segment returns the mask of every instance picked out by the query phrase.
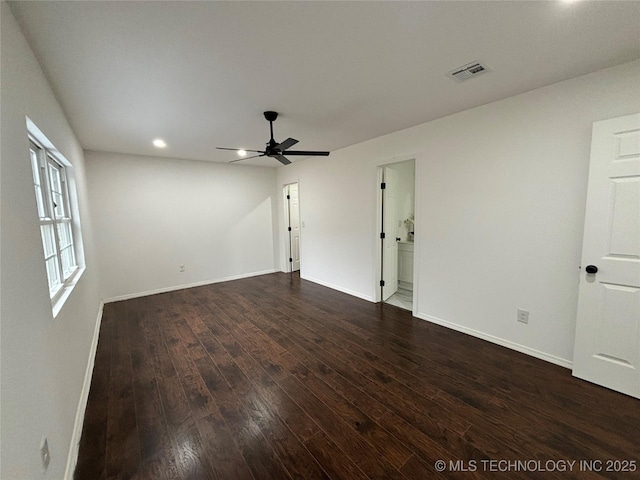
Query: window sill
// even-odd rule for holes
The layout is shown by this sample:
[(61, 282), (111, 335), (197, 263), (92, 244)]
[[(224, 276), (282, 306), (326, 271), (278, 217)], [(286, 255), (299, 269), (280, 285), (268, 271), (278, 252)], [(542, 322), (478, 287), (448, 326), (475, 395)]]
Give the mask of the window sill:
[(71, 277), (60, 290), (52, 300), (52, 310), (54, 319), (57, 317), (63, 306), (73, 290), (79, 281), (86, 268), (85, 267), (81, 268), (78, 268)]

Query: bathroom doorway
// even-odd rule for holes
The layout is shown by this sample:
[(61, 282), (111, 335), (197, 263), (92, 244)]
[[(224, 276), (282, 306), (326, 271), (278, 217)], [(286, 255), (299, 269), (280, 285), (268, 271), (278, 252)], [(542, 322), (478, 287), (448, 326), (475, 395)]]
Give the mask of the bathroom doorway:
[(379, 201), (380, 223), (380, 300), (407, 310), (413, 311), (414, 228), (415, 210), (415, 159), (381, 166), (381, 177)]

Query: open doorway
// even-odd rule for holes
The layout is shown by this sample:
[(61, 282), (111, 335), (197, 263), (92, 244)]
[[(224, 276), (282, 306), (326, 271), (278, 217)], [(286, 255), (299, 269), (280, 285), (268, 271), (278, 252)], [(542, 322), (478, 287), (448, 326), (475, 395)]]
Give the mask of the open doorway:
[(293, 184), (285, 185), (283, 190), (285, 214), (285, 227), (287, 230), (285, 237), (285, 249), (289, 265), (287, 270), (290, 272), (300, 271), (300, 224), (299, 201), (299, 193), (298, 182)]
[(415, 160), (408, 160), (402, 162), (385, 165), (380, 168), (381, 179), (379, 201), (380, 223), (381, 227), (380, 240), (380, 297), (381, 301), (412, 311), (413, 305), (414, 228), (415, 208)]

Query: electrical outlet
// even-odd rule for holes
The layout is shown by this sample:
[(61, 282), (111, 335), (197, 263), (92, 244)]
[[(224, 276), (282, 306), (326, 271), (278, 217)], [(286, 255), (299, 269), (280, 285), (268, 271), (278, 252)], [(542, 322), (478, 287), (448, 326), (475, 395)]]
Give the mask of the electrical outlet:
[(517, 311), (517, 321), (526, 324), (528, 324), (529, 320), (529, 312), (525, 310), (519, 309)]
[(47, 437), (44, 437), (41, 442), (40, 450), (40, 454), (42, 465), (44, 470), (47, 470), (48, 467), (51, 459), (50, 454)]
[(183, 264), (179, 265), (179, 272), (185, 272), (185, 266), (186, 265)]

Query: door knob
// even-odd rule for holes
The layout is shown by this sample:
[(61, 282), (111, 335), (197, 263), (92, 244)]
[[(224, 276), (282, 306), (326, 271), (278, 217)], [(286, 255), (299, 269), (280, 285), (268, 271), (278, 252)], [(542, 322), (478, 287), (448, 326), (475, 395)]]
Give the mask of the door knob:
[(594, 274), (598, 272), (598, 270), (597, 266), (593, 265), (588, 265), (585, 270), (589, 274)]

